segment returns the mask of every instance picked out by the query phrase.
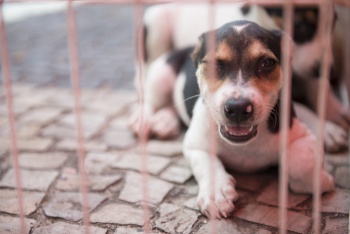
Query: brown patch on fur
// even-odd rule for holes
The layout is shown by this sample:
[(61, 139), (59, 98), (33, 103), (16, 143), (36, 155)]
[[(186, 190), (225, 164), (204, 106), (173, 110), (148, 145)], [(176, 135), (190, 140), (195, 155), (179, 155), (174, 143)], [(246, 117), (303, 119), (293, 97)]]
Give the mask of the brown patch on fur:
[(218, 45), (215, 53), (215, 57), (210, 53), (206, 54), (203, 60), (208, 61), (218, 60), (227, 61), (232, 61), (233, 57), (233, 55), (232, 51), (230, 47), (226, 42), (223, 42)]
[(225, 80), (222, 80), (218, 79), (217, 74), (215, 70), (216, 69), (215, 64), (207, 62), (209, 63), (204, 63), (199, 65), (199, 68), (197, 72), (197, 79), (202, 79), (202, 82), (206, 82), (206, 84), (210, 92), (211, 91), (212, 92), (216, 90), (221, 86), (224, 81)]
[(267, 49), (265, 45), (256, 40), (249, 46), (247, 50), (249, 54), (252, 58), (257, 58), (263, 56), (268, 56), (277, 60), (277, 59), (273, 53), (268, 49)]
[(279, 65), (276, 65), (276, 66), (273, 71), (269, 73), (265, 76), (263, 76), (258, 79), (251, 79), (251, 84), (257, 88), (261, 93), (265, 94), (273, 92), (280, 89), (282, 85), (282, 73), (281, 69)]

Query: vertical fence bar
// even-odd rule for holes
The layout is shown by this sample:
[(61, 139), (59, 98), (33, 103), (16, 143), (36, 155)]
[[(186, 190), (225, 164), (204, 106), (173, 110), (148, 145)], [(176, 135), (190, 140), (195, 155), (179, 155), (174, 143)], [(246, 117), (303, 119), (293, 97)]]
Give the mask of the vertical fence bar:
[(280, 150), (279, 173), (279, 233), (283, 234), (287, 232), (287, 211), (288, 189), (288, 182), (287, 153), (288, 135), (290, 119), (290, 115), (291, 95), (291, 51), (292, 51), (290, 39), (287, 37), (293, 37), (293, 30), (292, 26), (293, 16), (293, 7), (292, 0), (287, 0), (284, 5), (284, 15), (283, 30), (287, 33), (282, 36), (281, 49), (282, 47), (282, 61), (283, 81), (281, 107), (282, 105), (280, 118), (281, 124), (281, 133)]
[(11, 142), (12, 161), (15, 173), (16, 188), (18, 199), (18, 204), (21, 227), (22, 233), (26, 233), (26, 226), (24, 218), (24, 206), (23, 202), (22, 181), (19, 165), (19, 159), (18, 146), (15, 125), (16, 125), (15, 121), (14, 106), (13, 95), (11, 85), (10, 57), (9, 56), (7, 38), (6, 30), (6, 26), (3, 14), (3, 1), (1, 0), (0, 5), (0, 22), (1, 56), (1, 66), (6, 98), (7, 111)]
[[(217, 152), (216, 125), (213, 120), (209, 123), (210, 125), (210, 135), (212, 144), (209, 145), (209, 151), (211, 163), (210, 164), (210, 175), (211, 173), (210, 182), (210, 196), (214, 198), (216, 187), (217, 169), (216, 171)], [(209, 52), (210, 60), (208, 72), (209, 76), (214, 78), (212, 79), (216, 79), (216, 69), (215, 58), (216, 36), (215, 32), (208, 34), (208, 43), (207, 48)], [(209, 16), (208, 20), (209, 30), (215, 30), (216, 21), (216, 0), (209, 0), (208, 4), (209, 9)], [(211, 211), (210, 216), (211, 217), (207, 217), (211, 219), (210, 226), (210, 233), (216, 234), (216, 219), (220, 217), (214, 217)]]
[(80, 96), (81, 98), (80, 79), (79, 59), (78, 50), (78, 44), (76, 22), (76, 17), (73, 2), (72, 0), (68, 0), (67, 11), (68, 35), (69, 52), (70, 68), (70, 72), (72, 87), (74, 94), (74, 111), (76, 120), (77, 146), (78, 161), (79, 165), (80, 183), (80, 190), (82, 194), (83, 214), (83, 219), (85, 227), (85, 233), (88, 234), (90, 233), (89, 226), (90, 219), (89, 215), (88, 188), (88, 181), (87, 176), (84, 165), (85, 158), (84, 137), (84, 132), (82, 124), (81, 103)]
[(142, 187), (143, 196), (143, 200), (142, 205), (144, 213), (144, 233), (150, 233), (151, 228), (149, 223), (150, 215), (150, 210), (148, 202), (148, 180), (147, 165), (148, 155), (146, 150), (146, 146), (148, 141), (148, 131), (149, 127), (147, 122), (146, 122), (143, 114), (144, 112), (144, 96), (145, 98), (144, 89), (145, 79), (143, 57), (144, 59), (144, 46), (143, 41), (144, 36), (143, 27), (143, 6), (140, 0), (135, 0), (134, 5), (135, 13), (134, 11), (135, 29), (136, 58), (137, 70), (138, 71), (137, 76), (139, 104), (139, 108), (141, 108), (141, 114), (142, 112), (141, 120), (139, 142), (139, 149), (141, 160)]
[(323, 35), (321, 44), (323, 53), (322, 58), (322, 64), (320, 73), (321, 75), (320, 79), (319, 88), (317, 108), (318, 115), (320, 120), (318, 125), (317, 144), (317, 149), (315, 161), (315, 165), (313, 175), (313, 233), (320, 233), (320, 206), (321, 196), (320, 177), (322, 165), (322, 157), (324, 153), (324, 132), (325, 116), (326, 100), (327, 92), (329, 87), (329, 83), (328, 78), (330, 74), (331, 38), (332, 28), (333, 6), (330, 0), (324, 0), (321, 2), (320, 9), (321, 14), (320, 21), (320, 31)]

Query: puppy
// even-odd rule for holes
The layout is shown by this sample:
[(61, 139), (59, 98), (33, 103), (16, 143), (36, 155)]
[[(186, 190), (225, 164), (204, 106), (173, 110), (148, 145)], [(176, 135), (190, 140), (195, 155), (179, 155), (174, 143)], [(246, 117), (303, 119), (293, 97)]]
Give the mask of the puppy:
[[(184, 155), (191, 167), (193, 174), (199, 185), (199, 192), (197, 200), (200, 210), (209, 217), (228, 217), (234, 209), (233, 202), (238, 199), (234, 178), (226, 172), (225, 168), (243, 172), (254, 172), (278, 164), (279, 150), (279, 97), (282, 85), (282, 73), (280, 65), (281, 50), (280, 45), (281, 31), (270, 31), (250, 21), (236, 21), (228, 23), (214, 31), (207, 32), (200, 37), (200, 42), (194, 50), (191, 61), (187, 56), (190, 52), (190, 48), (168, 54), (155, 61), (150, 67), (145, 96), (145, 105), (146, 119), (150, 127), (150, 133), (161, 134), (167, 133), (172, 126), (166, 126), (180, 115), (183, 121), (189, 125), (184, 140)], [(320, 157), (324, 155), (316, 155), (316, 141), (314, 135), (296, 118), (291, 107), (291, 120), (288, 135), (289, 140), (287, 149), (289, 186), (293, 191), (301, 193), (312, 193), (313, 173), (315, 157)], [(334, 190), (333, 178), (323, 169), (320, 176), (322, 192)], [(208, 38), (213, 32), (216, 36), (215, 49), (212, 53), (207, 50)], [(210, 67), (215, 64), (215, 74), (210, 74)], [(192, 100), (194, 107), (190, 105), (185, 106), (186, 100)], [(215, 181), (215, 187), (211, 188), (212, 177)], [(212, 167), (216, 174), (211, 174)], [(179, 123), (175, 121), (178, 128)]]
[[(152, 7), (147, 10), (144, 18), (145, 28), (145, 46), (146, 62), (145, 71), (148, 72), (149, 65), (157, 58), (163, 54), (175, 50), (182, 49), (195, 44), (198, 37), (202, 32), (209, 30), (210, 26), (209, 21), (204, 19), (210, 19), (212, 6), (215, 12), (214, 24), (216, 28), (227, 22), (244, 19), (255, 22), (268, 29), (280, 29), (282, 26), (283, 13), (281, 8), (256, 6), (256, 5), (249, 6), (240, 3), (236, 4), (223, 3), (219, 3), (214, 6), (207, 4), (165, 4)], [(318, 7), (295, 8), (293, 29), (294, 33), (293, 39), (295, 43), (294, 45), (293, 74), (293, 99), (307, 106), (311, 111), (302, 106), (298, 105), (296, 109), (297, 115), (301, 117), (302, 121), (310, 124), (309, 128), (317, 134), (318, 122), (318, 118), (315, 114), (317, 103), (317, 84), (319, 75), (320, 59), (322, 57), (321, 40), (323, 36), (320, 32), (320, 25), (318, 24), (319, 12)], [(347, 147), (348, 133), (350, 126), (350, 109), (344, 108), (332, 90), (329, 90), (327, 98), (327, 107), (325, 130), (325, 148), (332, 152)], [(134, 116), (131, 120), (132, 124), (138, 118)]]

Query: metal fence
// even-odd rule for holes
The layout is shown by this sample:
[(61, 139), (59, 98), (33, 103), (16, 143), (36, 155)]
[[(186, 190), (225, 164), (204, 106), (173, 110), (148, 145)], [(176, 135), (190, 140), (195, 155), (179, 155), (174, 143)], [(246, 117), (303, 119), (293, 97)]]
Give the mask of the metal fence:
[[(138, 71), (138, 83), (144, 84), (143, 63), (143, 39), (142, 23), (143, 13), (145, 5), (171, 2), (194, 3), (202, 3), (206, 1), (185, 0), (181, 1), (159, 0), (66, 0), (67, 6), (67, 23), (69, 51), (70, 71), (72, 89), (74, 94), (74, 108), (76, 125), (77, 141), (78, 145), (77, 149), (79, 166), (81, 177), (80, 189), (83, 196), (83, 205), (85, 232), (90, 234), (89, 219), (87, 175), (84, 165), (85, 152), (84, 141), (84, 129), (82, 125), (81, 108), (81, 92), (78, 48), (79, 40), (77, 37), (77, 27), (75, 11), (75, 7), (76, 3), (83, 4), (129, 4), (134, 6), (134, 29), (136, 37), (135, 46), (136, 50), (135, 59)], [(319, 4), (322, 16), (320, 20), (323, 35), (322, 50), (324, 51), (322, 60), (323, 64), (331, 64), (328, 62), (331, 58), (330, 50), (331, 34), (331, 21), (333, 17), (333, 4), (338, 4), (346, 7), (350, 7), (350, 1), (344, 0), (251, 0), (244, 1), (223, 0), (209, 0), (208, 2), (213, 5), (220, 2), (244, 2), (248, 4), (283, 5), (285, 13), (284, 24), (284, 30), (289, 35), (293, 35), (292, 25), (293, 21), (293, 13), (292, 9), (294, 5), (302, 5)], [(22, 233), (27, 233), (24, 219), (22, 185), (18, 159), (19, 153), (15, 128), (16, 124), (13, 101), (8, 43), (6, 33), (6, 26), (3, 15), (2, 8), (0, 14), (1, 64), (3, 77), (3, 81), (6, 93), (6, 100), (10, 130), (12, 159), (16, 177), (19, 210), (22, 228)], [(279, 201), (279, 227), (280, 233), (286, 233), (287, 204), (288, 186), (286, 159), (287, 155), (285, 149), (287, 145), (289, 116), (289, 112), (288, 108), (283, 108), (281, 118), (282, 140), (280, 146), (280, 152)], [(318, 115), (321, 120), (319, 125), (318, 144), (318, 152), (323, 151), (323, 128), (325, 116), (325, 107), (326, 90), (330, 68), (329, 66), (322, 66), (321, 73), (320, 91), (318, 95)], [(316, 168), (314, 172), (315, 184), (313, 191), (313, 233), (320, 233), (320, 187), (319, 174), (322, 166), (321, 158), (317, 157)], [(283, 106), (288, 106), (291, 89), (291, 64), (283, 62), (284, 78), (282, 96)], [(147, 183), (146, 162), (147, 154), (145, 149), (148, 139), (141, 136), (138, 143), (142, 153), (143, 181), (142, 179), (143, 186), (144, 200), (147, 201)], [(38, 3), (43, 2), (63, 2), (59, 0), (38, 0), (34, 1), (26, 0), (11, 0), (7, 1), (1, 0), (1, 9), (4, 4), (33, 2)], [(145, 224), (144, 229), (146, 233), (150, 233), (151, 229), (148, 221), (150, 217), (147, 202), (143, 202)], [(288, 61), (290, 46), (284, 38), (282, 44), (285, 48), (284, 58), (283, 61)], [(139, 94), (140, 106), (142, 103), (144, 94), (141, 88)], [(347, 65), (346, 77), (350, 77), (350, 69)], [(347, 30), (347, 41), (350, 41), (350, 30)], [(215, 233), (215, 221), (211, 229), (212, 233)], [(349, 50), (347, 47), (347, 62), (349, 62)], [(210, 20), (214, 21), (214, 15), (212, 15)]]

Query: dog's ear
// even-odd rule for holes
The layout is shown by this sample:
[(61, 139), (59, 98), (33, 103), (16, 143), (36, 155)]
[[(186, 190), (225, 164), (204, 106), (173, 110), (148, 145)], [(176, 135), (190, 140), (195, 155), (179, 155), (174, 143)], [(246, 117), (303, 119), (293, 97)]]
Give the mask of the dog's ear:
[(197, 68), (201, 60), (204, 56), (205, 55), (206, 45), (205, 41), (206, 35), (204, 32), (199, 38), (199, 41), (194, 50), (191, 56), (194, 63), (196, 67)]
[(282, 41), (283, 37), (286, 37), (287, 41), (287, 43), (289, 43), (290, 47), (289, 45), (290, 51), (289, 50), (290, 60), (292, 59), (292, 54), (294, 43), (293, 39), (287, 34), (283, 31), (281, 30), (277, 30), (274, 29), (269, 31), (274, 35), (275, 43), (275, 45), (271, 45), (270, 49), (271, 48), (273, 48), (274, 51), (273, 51), (279, 60), (281, 60), (281, 54), (287, 52), (286, 50), (287, 48), (282, 45)]

